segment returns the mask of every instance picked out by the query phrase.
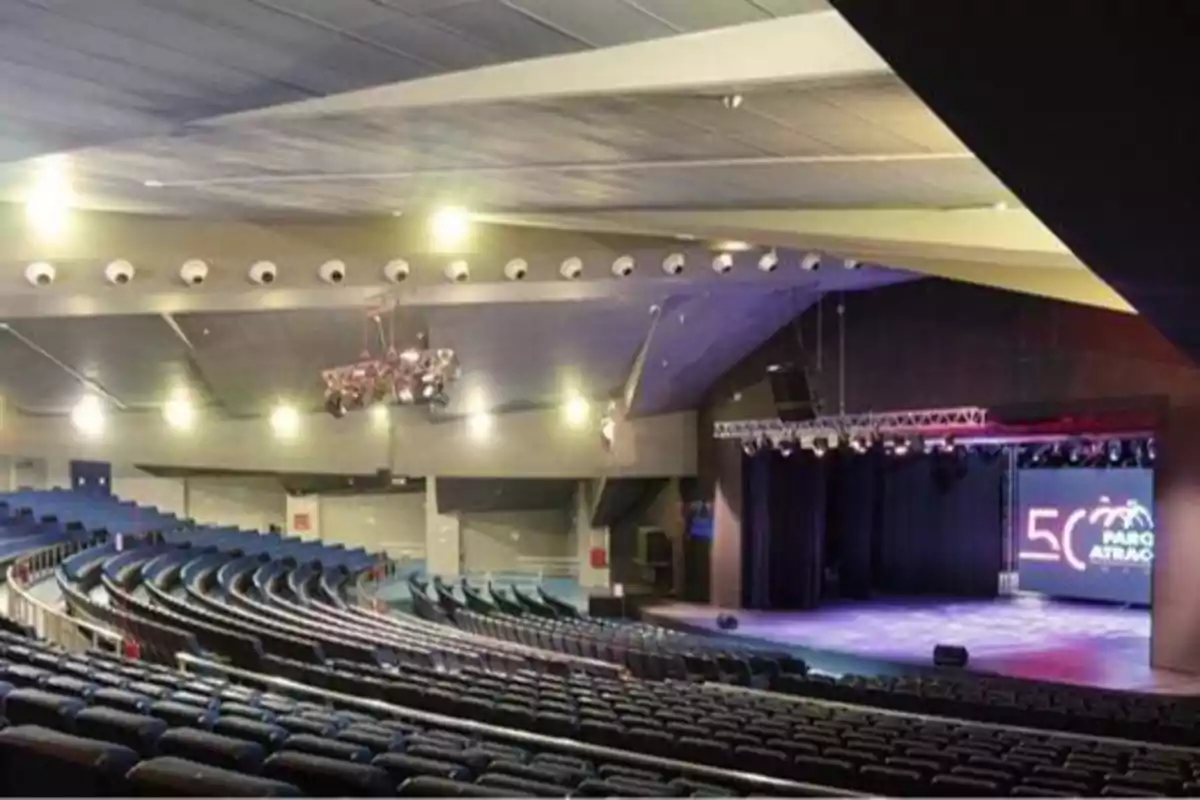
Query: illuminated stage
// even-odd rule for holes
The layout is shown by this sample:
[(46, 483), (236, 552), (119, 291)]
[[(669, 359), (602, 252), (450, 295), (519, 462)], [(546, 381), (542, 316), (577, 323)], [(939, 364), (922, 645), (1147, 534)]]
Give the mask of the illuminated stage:
[[(1031, 595), (993, 600), (943, 600), (875, 601), (838, 604), (807, 612), (769, 612), (735, 611), (741, 625), (733, 635), (787, 645), (804, 657), (814, 669), (831, 672), (897, 673), (931, 665), (933, 647), (938, 643), (964, 645), (970, 652), (969, 669), (1013, 676), (1122, 689), (1200, 694), (1200, 678), (1149, 668), (1150, 611), (1146, 609), (1053, 600)], [(676, 626), (716, 630), (716, 610), (705, 605), (673, 604), (648, 608), (643, 613), (649, 620)]]

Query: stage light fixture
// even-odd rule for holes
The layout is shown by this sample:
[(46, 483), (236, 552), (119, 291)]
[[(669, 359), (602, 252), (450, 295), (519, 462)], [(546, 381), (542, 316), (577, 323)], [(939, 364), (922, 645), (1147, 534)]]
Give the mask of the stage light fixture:
[(472, 412), (468, 417), (468, 427), (472, 436), (477, 439), (485, 437), (491, 432), (493, 421), (493, 415), (485, 411)]
[(590, 416), (591, 409), (587, 399), (578, 394), (572, 393), (565, 403), (563, 409), (565, 419), (568, 425), (573, 428), (581, 428), (586, 424)]
[(908, 454), (911, 448), (911, 443), (907, 438), (901, 437), (894, 441), (892, 449), (892, 452), (895, 456), (902, 457)]
[(511, 260), (505, 265), (504, 272), (506, 278), (511, 281), (520, 281), (527, 277), (529, 267), (527, 261), (521, 258), (516, 258)]
[(665, 257), (662, 266), (663, 271), (668, 275), (678, 275), (682, 273), (685, 267), (686, 259), (684, 255), (680, 253), (671, 253)]
[(274, 408), (269, 419), (270, 425), (277, 438), (284, 439), (291, 439), (298, 433), (300, 422), (299, 412), (293, 406), (282, 404)]
[(1152, 465), (1156, 460), (1156, 443), (1154, 438), (1149, 438), (1146, 442), (1146, 455), (1148, 460)]
[(471, 222), (470, 213), (461, 207), (449, 206), (437, 210), (430, 219), (430, 228), (434, 245), (439, 248), (451, 249), (463, 244), (470, 232)]
[(822, 457), (828, 452), (829, 447), (827, 437), (815, 437), (812, 442), (812, 450), (815, 456)]
[(74, 194), (69, 175), (69, 160), (61, 155), (43, 160), (39, 167), (39, 174), (25, 205), (27, 221), (37, 235), (48, 240), (57, 239), (67, 232), (71, 218)]
[(817, 253), (809, 253), (801, 260), (800, 265), (801, 269), (805, 271), (816, 271), (820, 269), (822, 261), (821, 255)]
[(577, 257), (569, 257), (561, 262), (559, 271), (561, 276), (567, 280), (575, 280), (582, 276), (584, 267), (581, 259)]
[(787, 458), (793, 455), (798, 448), (797, 443), (793, 438), (785, 437), (778, 441), (776, 448), (783, 457)]
[(846, 258), (843, 262), (843, 267), (847, 270), (858, 270), (861, 266), (861, 262), (855, 259), (851, 258)]
[(725, 274), (731, 271), (734, 265), (734, 261), (733, 257), (730, 253), (724, 252), (714, 256), (712, 262), (712, 269), (719, 274)]
[(869, 450), (869, 443), (866, 437), (862, 436), (851, 436), (849, 444), (851, 449), (856, 453), (863, 454)]
[(779, 264), (779, 258), (775, 250), (772, 249), (760, 257), (758, 261), (758, 267), (760, 271), (767, 273), (775, 271)]
[(617, 277), (623, 278), (629, 276), (634, 272), (636, 264), (634, 257), (627, 255), (623, 255), (614, 260), (611, 269), (612, 273)]
[(742, 452), (747, 456), (752, 457), (758, 454), (760, 447), (757, 438), (752, 437), (742, 440)]
[(178, 431), (186, 431), (192, 429), (195, 418), (195, 409), (189, 398), (184, 393), (179, 393), (167, 400), (163, 407), (163, 416), (169, 427)]
[(1116, 464), (1121, 460), (1122, 454), (1122, 443), (1119, 441), (1110, 441), (1107, 447), (1109, 463)]
[(370, 415), (372, 423), (378, 428), (386, 428), (390, 419), (390, 411), (387, 405), (382, 402), (375, 402), (370, 409)]
[(89, 437), (96, 437), (102, 434), (106, 426), (106, 415), (103, 401), (98, 396), (89, 394), (80, 399), (71, 411), (70, 419), (74, 427), (82, 434)]

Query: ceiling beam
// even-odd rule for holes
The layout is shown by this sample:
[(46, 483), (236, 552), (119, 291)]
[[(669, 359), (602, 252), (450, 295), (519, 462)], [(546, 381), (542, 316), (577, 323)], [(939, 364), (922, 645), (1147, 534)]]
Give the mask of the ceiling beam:
[(225, 116), (205, 123), (223, 125), (475, 103), (542, 100), (576, 96), (615, 94), (654, 94), (714, 91), (735, 91), (760, 84), (808, 81), (850, 80), (890, 73), (888, 66), (835, 11), (824, 11), (578, 53), (528, 60), (436, 76)]

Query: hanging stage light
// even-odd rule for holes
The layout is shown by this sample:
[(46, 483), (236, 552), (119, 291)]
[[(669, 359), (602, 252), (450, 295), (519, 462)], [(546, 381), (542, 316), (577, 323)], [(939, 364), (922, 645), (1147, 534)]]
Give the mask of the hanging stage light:
[(815, 456), (819, 457), (823, 457), (829, 449), (828, 440), (824, 437), (814, 437), (812, 444), (812, 450)]
[(798, 448), (798, 443), (793, 439), (789, 437), (784, 437), (777, 442), (776, 448), (783, 457), (787, 458), (794, 454)]
[(751, 457), (757, 455), (760, 449), (760, 445), (757, 438), (752, 437), (742, 441), (742, 450), (745, 455)]

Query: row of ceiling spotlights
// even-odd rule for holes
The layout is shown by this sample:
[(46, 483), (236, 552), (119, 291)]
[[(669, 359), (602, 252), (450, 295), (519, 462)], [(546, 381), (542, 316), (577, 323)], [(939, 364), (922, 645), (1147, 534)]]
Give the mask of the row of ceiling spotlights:
[[(186, 286), (203, 285), (209, 276), (209, 265), (202, 259), (190, 259), (180, 267), (179, 278)], [(57, 270), (50, 262), (31, 263), (25, 270), (25, 277), (30, 284), (41, 287), (52, 285), (57, 277)], [(115, 285), (129, 284), (136, 275), (136, 268), (128, 260), (114, 260), (105, 267), (104, 274), (107, 281)], [(278, 266), (273, 262), (264, 260), (253, 263), (246, 276), (253, 284), (266, 285), (273, 284), (278, 275)], [(339, 285), (347, 279), (348, 268), (342, 260), (328, 260), (317, 270), (318, 278), (329, 285)], [(405, 259), (393, 259), (384, 266), (382, 272), (384, 279), (393, 283), (403, 283), (411, 273), (411, 266)], [(447, 279), (457, 283), (470, 280), (470, 263), (464, 259), (456, 259), (447, 264), (444, 273)], [(584, 272), (583, 260), (577, 257), (570, 257), (561, 261), (558, 272), (563, 279), (572, 280), (582, 277)], [(684, 270), (688, 261), (683, 253), (671, 253), (662, 260), (661, 269), (668, 276), (679, 276)], [(618, 278), (630, 277), (636, 270), (638, 264), (633, 256), (623, 255), (613, 261), (610, 272)], [(529, 274), (529, 264), (525, 259), (517, 258), (509, 261), (504, 268), (505, 278), (514, 281), (524, 280)], [(722, 251), (712, 258), (711, 267), (717, 274), (728, 274), (735, 266), (734, 255)], [(770, 273), (776, 270), (780, 262), (777, 251), (771, 250), (758, 257), (757, 266), (760, 271)], [(820, 269), (823, 256), (811, 252), (800, 261), (801, 269), (811, 272)], [(853, 259), (843, 259), (842, 266), (846, 269), (858, 269), (861, 263)]]
[[(71, 409), (70, 420), (77, 431), (89, 438), (97, 438), (103, 434), (107, 426), (107, 409), (102, 397), (88, 393)], [(191, 431), (195, 426), (198, 416), (197, 410), (186, 394), (180, 393), (170, 398), (162, 407), (163, 418), (169, 428), (181, 432)], [(268, 420), (273, 433), (280, 439), (292, 439), (299, 433), (302, 420), (300, 412), (290, 404), (280, 403), (271, 411)], [(585, 427), (591, 419), (592, 409), (588, 399), (572, 391), (562, 405), (561, 411), (564, 423), (568, 428), (577, 429)], [(468, 430), (474, 438), (481, 438), (491, 431), (493, 414), (478, 407), (467, 416)], [(390, 420), (389, 407), (383, 403), (375, 403), (368, 408), (371, 421), (377, 428), (386, 429)]]
[(876, 434), (855, 434), (797, 438), (786, 436), (775, 439), (764, 437), (753, 437), (742, 440), (742, 449), (745, 454), (752, 457), (773, 449), (786, 458), (797, 452), (807, 450), (819, 457), (844, 445), (852, 452), (861, 454), (877, 448), (890, 455), (903, 456), (913, 453), (939, 452), (954, 453), (969, 450), (971, 445), (960, 444), (953, 435), (930, 439), (920, 436), (883, 436)]

